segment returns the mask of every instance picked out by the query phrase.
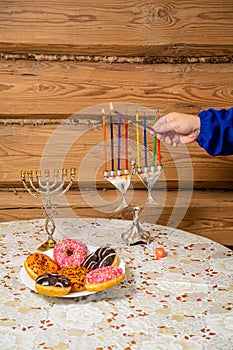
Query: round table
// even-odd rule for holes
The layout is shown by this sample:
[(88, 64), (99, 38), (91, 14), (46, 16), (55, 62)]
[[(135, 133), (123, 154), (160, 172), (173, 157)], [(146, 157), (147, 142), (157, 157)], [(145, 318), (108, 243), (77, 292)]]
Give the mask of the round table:
[[(126, 266), (126, 276), (125, 281), (108, 290), (86, 296), (74, 298), (59, 298), (43, 296), (32, 291), (22, 283), (19, 277), (25, 258), (37, 248), (47, 238), (44, 229), (44, 220), (36, 220), (0, 223), (1, 279), (1, 313), (0, 348), (5, 350), (10, 349), (33, 350), (41, 349), (68, 350), (135, 349), (141, 350), (166, 349), (196, 349), (233, 349), (233, 252), (217, 243), (205, 238), (176, 229), (144, 223), (143, 227), (150, 232), (153, 241), (148, 245), (125, 246), (120, 235), (131, 227), (132, 221), (97, 219), (56, 219), (56, 240), (66, 237), (78, 239), (89, 245), (98, 247), (107, 244), (117, 249)], [(166, 257), (156, 261), (155, 250), (158, 246), (165, 247)]]

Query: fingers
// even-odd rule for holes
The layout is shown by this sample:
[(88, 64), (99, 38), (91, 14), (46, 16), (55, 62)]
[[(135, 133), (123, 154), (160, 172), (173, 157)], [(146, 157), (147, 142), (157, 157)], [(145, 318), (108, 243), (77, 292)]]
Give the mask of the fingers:
[(179, 135), (175, 132), (173, 131), (169, 131), (171, 132), (163, 133), (158, 133), (156, 134), (157, 138), (161, 141), (163, 141), (168, 145), (173, 147), (177, 147), (181, 142), (181, 139)]
[(167, 119), (165, 115), (164, 117), (161, 117), (153, 126), (153, 128), (155, 132), (159, 132), (161, 133), (166, 132), (172, 130), (172, 129), (169, 123), (167, 123)]

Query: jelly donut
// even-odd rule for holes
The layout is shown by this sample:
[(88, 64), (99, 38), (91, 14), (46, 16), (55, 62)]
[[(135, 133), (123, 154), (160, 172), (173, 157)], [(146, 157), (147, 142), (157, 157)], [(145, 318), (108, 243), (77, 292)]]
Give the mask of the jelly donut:
[(96, 250), (88, 255), (82, 264), (82, 266), (86, 267), (88, 270), (92, 270), (98, 268), (106, 266), (114, 266), (118, 265), (118, 260), (119, 262), (118, 256), (116, 252), (113, 248), (107, 247), (101, 247)]
[(35, 287), (38, 293), (50, 296), (63, 296), (69, 293), (71, 289), (71, 283), (69, 279), (59, 274), (50, 274), (46, 273), (41, 275), (37, 277)]
[(26, 270), (30, 277), (34, 280), (40, 275), (46, 273), (57, 273), (59, 269), (55, 261), (51, 258), (45, 254), (37, 252), (34, 253), (29, 255), (26, 259), (24, 263), (25, 270)]
[(107, 266), (101, 268), (95, 269), (91, 271), (86, 275), (85, 282), (85, 287), (88, 291), (92, 291), (95, 292), (104, 290), (112, 287), (116, 285), (124, 280), (124, 275), (123, 271), (120, 267), (116, 266)]
[(73, 239), (65, 238), (55, 245), (53, 253), (54, 259), (57, 264), (59, 268), (63, 268), (67, 266), (78, 266), (82, 265), (83, 262), (87, 255), (87, 246), (83, 243), (77, 240)]
[(85, 281), (85, 276), (87, 275), (88, 271), (85, 267), (79, 266), (67, 266), (60, 270), (59, 273), (63, 275), (69, 279), (71, 283), (71, 292), (80, 292), (84, 290), (85, 290), (85, 285), (84, 287)]

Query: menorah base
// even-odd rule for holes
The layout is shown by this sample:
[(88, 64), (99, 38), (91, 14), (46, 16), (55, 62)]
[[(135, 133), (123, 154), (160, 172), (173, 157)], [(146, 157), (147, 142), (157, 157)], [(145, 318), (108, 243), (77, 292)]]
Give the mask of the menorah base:
[(140, 208), (138, 207), (133, 207), (133, 225), (131, 229), (126, 232), (123, 233), (122, 236), (123, 241), (128, 245), (147, 244), (149, 244), (150, 240), (150, 234), (149, 232), (144, 230), (140, 224), (139, 219)]
[(46, 250), (53, 249), (56, 243), (56, 241), (52, 239), (49, 239), (41, 245), (39, 246), (37, 250), (41, 252), (48, 251)]

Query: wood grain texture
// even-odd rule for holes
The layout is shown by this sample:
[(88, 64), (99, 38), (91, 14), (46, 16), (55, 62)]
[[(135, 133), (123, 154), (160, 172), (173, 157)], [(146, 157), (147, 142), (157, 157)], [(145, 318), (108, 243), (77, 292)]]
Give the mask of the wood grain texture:
[(0, 61), (0, 101), (1, 105), (0, 118), (67, 118), (86, 109), (99, 104), (112, 102), (133, 103), (157, 110), (162, 114), (172, 111), (192, 113), (197, 113), (201, 110), (211, 107), (220, 108), (232, 107), (233, 91), (233, 64), (221, 64), (217, 66), (209, 64), (185, 65), (173, 65), (169, 64), (153, 65), (132, 65), (128, 64), (118, 65), (113, 65), (98, 63), (51, 62), (9, 61)]
[(26, 0), (22, 1), (1, 1), (0, 12), (0, 30), (1, 36), (0, 43), (2, 52), (36, 52), (61, 54), (62, 53), (84, 55), (124, 55), (128, 56), (179, 55), (221, 55), (232, 54), (233, 44), (233, 4), (231, 0), (224, 0), (224, 7), (220, 0), (172, 1), (162, 1), (130, 0), (126, 2), (122, 0), (79, 1), (75, 0), (61, 1), (48, 0), (32, 1)]
[[(76, 167), (78, 172), (76, 181), (70, 192), (59, 203), (59, 216), (104, 217), (131, 218), (131, 212), (127, 209), (120, 212), (113, 212), (119, 200), (114, 187), (103, 178), (103, 139), (101, 109), (102, 104), (119, 103), (125, 106), (143, 106), (163, 114), (173, 111), (195, 114), (210, 107), (218, 109), (232, 107), (233, 93), (233, 67), (231, 63), (233, 55), (233, 1), (227, 0), (223, 3), (218, 0), (176, 0), (172, 1), (120, 0), (110, 1), (78, 0), (56, 1), (52, 0), (28, 1), (0, 1), (0, 221), (28, 219), (41, 217), (40, 201), (33, 198), (21, 188), (20, 170), (44, 168)], [(144, 220), (170, 226), (176, 226), (187, 231), (205, 236), (226, 245), (233, 245), (232, 192), (233, 187), (232, 164), (233, 157), (210, 157), (196, 143), (185, 148), (171, 149), (162, 144), (162, 159), (164, 171), (153, 192), (160, 205), (157, 209), (147, 207), (143, 213)], [(138, 178), (134, 178), (132, 187), (127, 192), (128, 199), (143, 207), (148, 194)], [(130, 158), (136, 156), (135, 144), (131, 143)], [(148, 134), (148, 146), (151, 153), (153, 147), (153, 139)], [(209, 191), (205, 189), (218, 189), (218, 191)]]
[[(145, 208), (142, 214), (142, 221), (151, 222), (176, 227), (200, 235), (207, 237), (225, 245), (233, 245), (232, 192), (218, 191), (194, 191), (191, 195), (191, 200), (189, 204), (186, 197), (190, 197), (190, 192), (184, 191), (180, 193), (176, 191), (165, 192), (157, 191), (153, 194), (159, 203), (165, 202), (163, 210), (150, 207)], [(59, 200), (58, 217), (92, 217), (115, 218), (131, 220), (131, 209), (127, 208), (122, 211), (113, 213), (115, 209), (120, 202), (115, 190), (99, 191), (95, 191), (86, 189), (86, 192), (75, 191), (70, 190), (65, 197)], [(10, 192), (1, 191), (0, 212), (0, 222), (28, 219), (41, 218), (40, 200), (35, 200), (30, 194), (20, 191)], [(138, 205), (144, 207), (148, 192), (144, 191), (134, 191), (132, 201)], [(176, 203), (176, 211), (173, 210)]]
[[(103, 177), (104, 152), (103, 147), (103, 131), (101, 125), (95, 125), (93, 120), (91, 125), (80, 124), (46, 124), (30, 125), (8, 124), (0, 126), (0, 187), (18, 187), (22, 185), (20, 175), (20, 170), (57, 169), (76, 167), (78, 175), (76, 179), (81, 187), (114, 188)], [(195, 143), (186, 147), (182, 145), (176, 149), (162, 144), (161, 150), (162, 154), (163, 173), (158, 182), (162, 188), (192, 187), (199, 188), (233, 188), (233, 156), (223, 157), (211, 157)], [(129, 145), (129, 160), (136, 158), (135, 129), (132, 125), (129, 129), (130, 140)], [(153, 137), (148, 133), (148, 160), (150, 165), (153, 152)], [(117, 163), (117, 124), (114, 128), (115, 136), (115, 166)], [(135, 176), (132, 181), (135, 188), (145, 188)], [(143, 146), (143, 129), (140, 129), (140, 141)], [(122, 145), (122, 166), (124, 166), (124, 145)], [(141, 161), (144, 165), (144, 154), (142, 148)], [(111, 169), (111, 161), (109, 160), (107, 168)], [(108, 150), (108, 159), (110, 159), (110, 144)], [(78, 187), (77, 181), (74, 187)]]

